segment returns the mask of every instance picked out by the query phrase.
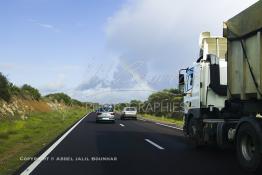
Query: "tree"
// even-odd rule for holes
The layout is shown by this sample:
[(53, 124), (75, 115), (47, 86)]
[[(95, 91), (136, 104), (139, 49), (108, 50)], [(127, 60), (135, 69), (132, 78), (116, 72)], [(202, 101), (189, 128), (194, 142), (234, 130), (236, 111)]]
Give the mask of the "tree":
[(9, 102), (11, 98), (11, 95), (9, 91), (9, 82), (5, 76), (0, 72), (0, 98), (1, 98), (6, 101)]
[(31, 86), (27, 84), (24, 84), (21, 88), (21, 90), (24, 96), (35, 99), (35, 100), (39, 100), (41, 97), (41, 95), (39, 91), (37, 90), (39, 89), (34, 88)]
[(171, 88), (172, 89), (164, 89), (163, 91), (173, 94), (177, 95), (181, 95), (182, 94), (180, 90), (179, 89), (175, 89)]
[(82, 106), (86, 105), (80, 101), (75, 99), (71, 99), (72, 106), (73, 105)]
[(183, 117), (183, 114), (181, 113), (182, 109), (181, 102), (182, 104), (183, 97), (182, 93), (177, 89), (164, 89), (164, 90), (153, 93), (149, 96), (147, 100), (143, 102), (138, 100), (132, 100), (128, 103), (119, 103), (115, 105), (115, 110), (119, 111), (123, 110), (124, 107), (129, 107), (127, 106), (136, 107), (138, 109), (140, 114), (151, 114), (157, 116), (163, 116), (181, 118)]
[(121, 111), (125, 108), (124, 107), (130, 106), (130, 104), (128, 103), (120, 103), (115, 105), (115, 110), (117, 111)]
[(16, 96), (21, 96), (22, 94), (22, 93), (21, 89), (12, 83), (9, 83), (9, 91), (12, 97), (13, 95)]
[(138, 100), (131, 100), (130, 103), (131, 108), (132, 107), (136, 107), (139, 112), (140, 112), (141, 109), (139, 108), (142, 107), (143, 103), (142, 101)]
[(165, 90), (161, 91), (151, 94), (148, 99), (147, 105), (151, 105), (153, 108), (153, 112), (152, 110), (148, 111), (148, 113), (153, 114), (157, 116), (163, 116), (161, 115), (168, 116), (178, 116), (179, 111), (180, 107), (180, 103), (182, 102), (182, 96), (178, 89), (163, 89)]
[(72, 101), (71, 97), (64, 93), (56, 93), (52, 94), (46, 95), (46, 97), (54, 101), (56, 100), (56, 101), (65, 103), (67, 105), (71, 105)]

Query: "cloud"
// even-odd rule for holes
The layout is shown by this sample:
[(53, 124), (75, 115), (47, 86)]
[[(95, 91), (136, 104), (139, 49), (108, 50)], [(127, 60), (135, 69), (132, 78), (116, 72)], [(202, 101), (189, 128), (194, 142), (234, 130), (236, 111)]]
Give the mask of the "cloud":
[(133, 99), (145, 100), (154, 90), (148, 83), (145, 79), (143, 72), (144, 68), (143, 67), (144, 63), (140, 61), (136, 61), (132, 60), (132, 62), (128, 63), (122, 58), (113, 72), (113, 77), (98, 74), (102, 73), (98, 70), (106, 69), (105, 65), (99, 67), (95, 66), (98, 69), (92, 77), (78, 85), (75, 91), (72, 95), (83, 100), (92, 100), (97, 102), (104, 103), (127, 102)]
[(105, 82), (107, 81), (100, 78), (98, 76), (94, 76), (86, 82), (81, 83), (76, 89), (82, 91), (88, 90), (91, 89), (98, 88), (96, 87), (103, 88), (108, 87), (108, 82)]
[[(222, 22), (233, 16), (256, 1), (254, 0), (242, 0), (240, 4), (237, 0), (228, 1), (226, 0), (217, 1), (211, 0), (189, 1), (163, 0), (136, 0), (129, 1), (118, 11), (108, 19), (106, 28), (107, 44), (110, 49), (119, 54), (119, 65), (124, 62), (128, 65), (138, 61), (144, 62), (142, 71), (135, 71), (143, 78), (143, 82), (154, 89), (159, 89), (172, 87), (176, 86), (176, 82), (169, 82), (176, 79), (176, 75), (179, 69), (191, 65), (193, 61), (197, 59), (199, 50), (198, 45), (198, 37), (201, 31), (209, 31), (215, 35), (222, 35)], [(117, 75), (126, 71), (121, 71), (121, 66), (118, 66), (119, 70), (115, 71)], [(150, 81), (153, 79), (158, 79), (158, 81)]]
[(54, 25), (38, 22), (37, 20), (31, 19), (26, 20), (30, 22), (31, 22), (43, 28), (49, 29), (55, 32), (60, 32), (60, 29), (56, 28)]
[(56, 28), (52, 25), (48, 24), (47, 24), (37, 23), (42, 27), (52, 29)]
[(44, 28), (50, 29), (55, 32), (60, 32), (60, 29), (59, 29), (54, 26), (50, 24), (39, 23), (35, 23), (38, 25)]
[(127, 101), (133, 99), (144, 99), (155, 90), (159, 90), (165, 88), (175, 88), (177, 84), (177, 78), (178, 70), (190, 66), (198, 57), (199, 53), (198, 38), (200, 33), (204, 31), (209, 31), (214, 35), (222, 35), (222, 31), (223, 21), (229, 19), (255, 2), (257, 0), (241, 0), (241, 4), (238, 0), (222, 0), (218, 1), (214, 0), (185, 1), (171, 0), (129, 0), (117, 11), (112, 16), (108, 18), (105, 29), (107, 45), (108, 50), (116, 55), (118, 64), (116, 66), (111, 80), (109, 81), (95, 77), (92, 82), (90, 81), (78, 90), (84, 90), (77, 92), (79, 97), (84, 94), (85, 97), (101, 102), (118, 101)]
[(41, 89), (44, 93), (44, 94), (57, 92), (64, 88), (65, 87), (65, 83), (60, 81), (61, 82), (51, 82), (47, 84)]
[(59, 74), (58, 74), (55, 80), (50, 82), (46, 84), (41, 87), (40, 86), (40, 91), (45, 95), (50, 93), (61, 92), (65, 90), (66, 86), (66, 75), (62, 73), (61, 73)]
[(96, 86), (98, 87), (88, 89), (86, 90), (78, 90), (68, 91), (68, 95), (69, 94), (73, 97), (78, 99), (82, 101), (89, 101), (102, 103), (111, 103), (128, 102), (132, 99), (135, 99), (146, 100), (149, 95), (155, 91), (144, 91), (139, 87), (134, 87), (131, 89), (113, 89), (108, 86), (109, 87), (102, 87)]

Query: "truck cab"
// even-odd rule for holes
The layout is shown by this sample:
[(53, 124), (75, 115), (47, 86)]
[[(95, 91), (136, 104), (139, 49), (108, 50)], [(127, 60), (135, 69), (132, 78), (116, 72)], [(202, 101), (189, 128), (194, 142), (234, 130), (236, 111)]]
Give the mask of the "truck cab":
[[(226, 98), (227, 72), (227, 63), (225, 59), (225, 55), (227, 46), (226, 43), (226, 39), (222, 37), (211, 36), (209, 32), (201, 33), (199, 42), (200, 48), (200, 56), (194, 64), (193, 62), (193, 66), (185, 69), (182, 69), (179, 76), (180, 80), (179, 84), (181, 92), (184, 92), (184, 105), (185, 120), (191, 117), (198, 118), (202, 118), (206, 115), (205, 110), (209, 110), (220, 111), (224, 106)], [(212, 115), (208, 117), (212, 117)]]

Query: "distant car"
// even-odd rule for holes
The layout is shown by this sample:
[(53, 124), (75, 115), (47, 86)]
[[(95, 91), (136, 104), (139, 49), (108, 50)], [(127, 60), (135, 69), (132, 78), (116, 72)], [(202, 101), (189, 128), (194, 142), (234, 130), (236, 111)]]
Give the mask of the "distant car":
[(108, 122), (115, 122), (115, 114), (113, 110), (113, 108), (103, 107), (104, 108), (99, 108), (96, 112), (96, 122), (103, 122), (101, 121)]
[(137, 117), (137, 109), (134, 107), (125, 107), (122, 112), (121, 115), (120, 119), (122, 120), (125, 119), (135, 119), (136, 121)]

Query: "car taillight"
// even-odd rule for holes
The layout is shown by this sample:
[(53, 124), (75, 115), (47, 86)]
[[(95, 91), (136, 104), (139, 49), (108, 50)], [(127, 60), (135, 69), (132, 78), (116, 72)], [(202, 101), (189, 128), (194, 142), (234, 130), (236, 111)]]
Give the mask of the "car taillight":
[(111, 115), (115, 115), (114, 111), (112, 114), (111, 112)]

